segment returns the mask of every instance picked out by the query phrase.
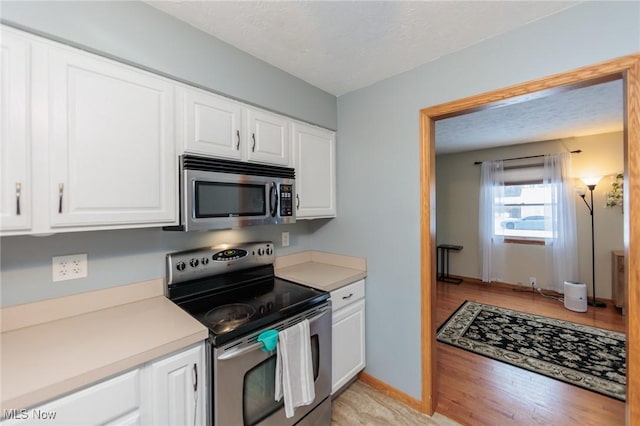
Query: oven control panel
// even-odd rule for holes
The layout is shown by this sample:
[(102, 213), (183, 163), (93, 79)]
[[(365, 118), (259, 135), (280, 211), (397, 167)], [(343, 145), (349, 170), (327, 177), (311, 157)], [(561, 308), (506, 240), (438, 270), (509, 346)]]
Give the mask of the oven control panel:
[(216, 253), (212, 256), (212, 260), (217, 261), (230, 261), (237, 260), (248, 255), (247, 251), (243, 249), (231, 248), (233, 249), (227, 249)]
[(222, 245), (166, 254), (166, 275), (167, 285), (171, 285), (192, 280), (263, 265), (272, 264), (275, 259), (274, 243), (270, 242), (254, 242), (235, 245)]

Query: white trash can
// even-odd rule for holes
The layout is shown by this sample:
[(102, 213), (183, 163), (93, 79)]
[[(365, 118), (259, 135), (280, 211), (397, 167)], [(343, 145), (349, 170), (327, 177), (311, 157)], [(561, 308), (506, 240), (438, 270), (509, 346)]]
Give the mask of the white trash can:
[(587, 312), (587, 289), (585, 283), (574, 281), (564, 281), (564, 305), (567, 309), (578, 312)]

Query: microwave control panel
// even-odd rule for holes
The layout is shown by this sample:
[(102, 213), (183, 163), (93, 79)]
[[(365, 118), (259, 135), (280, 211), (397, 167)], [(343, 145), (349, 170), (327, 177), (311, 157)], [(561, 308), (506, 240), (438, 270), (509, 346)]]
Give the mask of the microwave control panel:
[(293, 185), (288, 185), (290, 184), (284, 185), (280, 185), (280, 216), (283, 217), (289, 216), (293, 216)]

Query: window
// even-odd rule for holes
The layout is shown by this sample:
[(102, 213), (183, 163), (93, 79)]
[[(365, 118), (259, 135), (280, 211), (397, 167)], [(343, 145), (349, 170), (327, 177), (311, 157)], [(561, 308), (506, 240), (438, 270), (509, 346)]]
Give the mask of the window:
[(506, 237), (543, 239), (553, 237), (551, 216), (549, 215), (552, 197), (552, 187), (540, 181), (536, 182), (520, 183), (505, 183), (502, 193), (495, 196), (494, 201), (494, 235), (500, 235)]
[(578, 276), (577, 257), (577, 239), (575, 213), (575, 192), (572, 186), (571, 153), (564, 153), (544, 155), (544, 164), (524, 164), (516, 166), (504, 166), (504, 160), (482, 162), (481, 169), (479, 208), (479, 239), (481, 250), (482, 282), (489, 282), (501, 279), (505, 242), (523, 242), (531, 244), (544, 244), (553, 281), (551, 287), (561, 291), (563, 282)]

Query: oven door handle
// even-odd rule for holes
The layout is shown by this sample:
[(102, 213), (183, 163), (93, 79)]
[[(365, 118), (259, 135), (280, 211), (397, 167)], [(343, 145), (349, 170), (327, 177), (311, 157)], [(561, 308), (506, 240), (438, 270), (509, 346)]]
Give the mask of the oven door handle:
[(219, 360), (227, 360), (231, 359), (236, 358), (247, 353), (252, 352), (258, 349), (263, 347), (263, 342), (259, 342), (242, 348), (234, 349), (224, 353), (216, 358)]
[[(248, 346), (240, 348), (236, 348), (224, 353), (217, 357), (218, 360), (227, 360), (236, 358), (240, 356), (259, 349), (264, 346), (262, 342), (258, 342)], [(326, 314), (331, 312), (331, 309), (326, 309), (318, 314), (310, 318), (309, 320), (310, 324)]]

